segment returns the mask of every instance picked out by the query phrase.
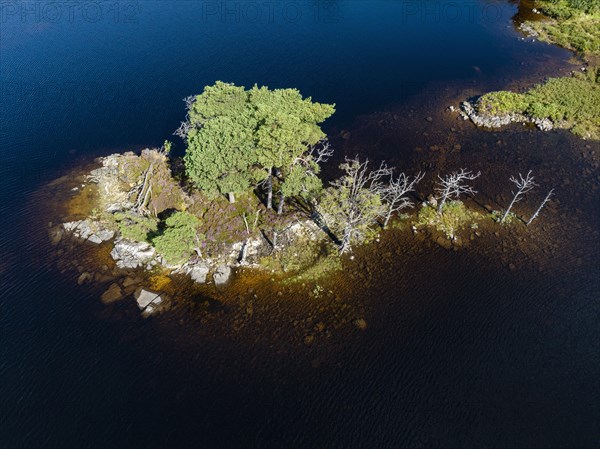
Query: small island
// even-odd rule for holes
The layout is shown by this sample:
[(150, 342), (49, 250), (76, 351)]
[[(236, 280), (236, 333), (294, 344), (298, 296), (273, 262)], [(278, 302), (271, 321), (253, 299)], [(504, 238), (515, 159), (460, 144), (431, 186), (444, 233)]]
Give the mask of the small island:
[(462, 113), (465, 119), (470, 119), (478, 126), (489, 128), (497, 128), (513, 123), (532, 123), (540, 129), (546, 131), (554, 129), (567, 129), (577, 136), (591, 140), (600, 140), (600, 5), (597, 1), (553, 0), (538, 0), (532, 12), (539, 16), (539, 20), (524, 21), (518, 28), (529, 37), (564, 47), (575, 52), (581, 60), (581, 69), (572, 72), (571, 76), (552, 78), (522, 93), (507, 91), (490, 92), (478, 98), (461, 103)]
[[(109, 245), (116, 272), (130, 273), (141, 271), (152, 274), (149, 285), (139, 285), (141, 276), (129, 276), (123, 283), (113, 283), (101, 298), (109, 304), (133, 292), (145, 317), (168, 307), (168, 298), (159, 291), (172, 275), (186, 275), (199, 285), (211, 280), (217, 288), (226, 285), (237, 268), (264, 270), (282, 276), (281, 282), (314, 282), (355, 259), (352, 253), (354, 246), (378, 242), (383, 231), (409, 227), (413, 234), (425, 234), (444, 248), (457, 250), (479, 235), (482, 224), (494, 226), (515, 223), (530, 224), (551, 197), (552, 190), (527, 221), (512, 214), (513, 205), (536, 185), (532, 173), (509, 179), (517, 188), (512, 201), (504, 211), (492, 210), (490, 206), (469, 207), (461, 200), (476, 195), (473, 183), (481, 174), (463, 169), (448, 174), (436, 173), (433, 178), (433, 191), (426, 195), (416, 190), (426, 173), (404, 174), (382, 162), (375, 166), (359, 155), (345, 159), (339, 166), (341, 176), (325, 185), (321, 175), (321, 165), (334, 156), (333, 148), (319, 125), (334, 113), (334, 105), (313, 102), (294, 89), (271, 89), (255, 86), (249, 89), (218, 81), (198, 95), (186, 98), (187, 115), (176, 133), (187, 144), (184, 157), (172, 156), (172, 143), (167, 141), (159, 148), (110, 155), (96, 160), (101, 165), (85, 175), (81, 184), (72, 189), (71, 208), (77, 208), (81, 218), (52, 228), (52, 238), (55, 244), (68, 235), (95, 245)], [(92, 279), (91, 273), (82, 273), (77, 282), (82, 283)], [(419, 203), (417, 214), (413, 218), (405, 212)]]

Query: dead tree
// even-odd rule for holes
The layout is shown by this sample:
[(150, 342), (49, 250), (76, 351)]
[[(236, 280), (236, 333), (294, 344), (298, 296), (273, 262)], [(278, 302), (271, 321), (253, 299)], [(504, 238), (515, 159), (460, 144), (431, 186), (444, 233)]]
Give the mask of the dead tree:
[(188, 112), (186, 116), (186, 120), (182, 122), (177, 130), (173, 134), (179, 137), (183, 140), (186, 140), (189, 132), (193, 127), (190, 120), (189, 112), (193, 105), (196, 100), (196, 96), (191, 95), (183, 99), (186, 105), (186, 109)]
[(146, 215), (148, 212), (146, 207), (148, 202), (151, 198), (152, 190), (152, 185), (151, 180), (153, 169), (153, 164), (151, 164), (145, 172), (142, 183), (136, 186), (129, 192), (130, 196), (137, 193), (136, 203), (135, 201), (134, 207), (139, 215)]
[(467, 185), (465, 181), (472, 181), (480, 176), (481, 172), (474, 174), (470, 171), (466, 171), (465, 169), (462, 169), (458, 172), (454, 172), (442, 178), (442, 177), (438, 175), (439, 180), (438, 185), (435, 190), (439, 193), (439, 200), (437, 212), (441, 215), (445, 204), (448, 199), (457, 199), (462, 195), (473, 195), (477, 193), (472, 186)]
[(384, 230), (393, 214), (402, 210), (405, 208), (413, 206), (413, 202), (408, 199), (407, 194), (415, 190), (416, 185), (423, 179), (424, 173), (419, 172), (412, 180), (402, 172), (396, 179), (392, 174), (388, 185), (383, 187), (381, 194), (382, 199), (386, 205), (385, 216), (383, 224)]
[(246, 231), (247, 236), (242, 245), (239, 258), (239, 262), (241, 265), (245, 264), (247, 256), (247, 250), (250, 238), (257, 226), (260, 214), (260, 208), (256, 212), (255, 220), (252, 228), (249, 227), (245, 212), (242, 216), (245, 225)]
[(378, 169), (372, 171), (368, 170), (368, 158), (363, 163), (357, 157), (348, 160), (340, 167), (346, 172), (343, 177), (331, 184), (335, 187), (336, 208), (333, 212), (337, 221), (342, 224), (343, 234), (339, 249), (340, 254), (351, 251), (351, 245), (354, 240), (361, 239), (368, 228), (382, 213), (382, 208), (380, 204), (380, 194), (383, 189), (383, 180), (392, 174), (392, 170), (382, 163)]
[(538, 208), (525, 225), (529, 226), (539, 214), (542, 209), (549, 201), (550, 200), (554, 193), (554, 189), (551, 189), (546, 196)]
[(505, 211), (499, 223), (503, 223), (510, 212), (513, 206), (516, 202), (520, 201), (520, 197), (533, 189), (536, 185), (534, 181), (534, 177), (531, 174), (531, 169), (524, 178), (519, 172), (519, 179), (516, 179), (514, 176), (510, 178), (510, 181), (514, 183), (517, 188), (517, 192), (510, 192), (514, 195), (512, 200), (508, 207)]

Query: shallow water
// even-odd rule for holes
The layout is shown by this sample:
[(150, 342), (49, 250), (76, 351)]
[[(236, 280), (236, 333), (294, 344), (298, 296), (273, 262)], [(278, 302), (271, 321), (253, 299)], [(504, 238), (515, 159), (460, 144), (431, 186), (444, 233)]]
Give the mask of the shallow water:
[[(293, 5), (254, 17), (246, 2), (126, 2), (92, 22), (92, 10), (77, 9), (72, 20), (51, 20), (49, 11), (16, 16), (3, 9), (0, 44), (2, 195), (0, 347), (0, 445), (4, 447), (533, 447), (595, 447), (599, 439), (600, 318), (599, 145), (574, 138), (565, 132), (542, 133), (520, 125), (496, 133), (477, 130), (445, 110), (446, 106), (493, 88), (524, 85), (570, 69), (568, 52), (535, 42), (521, 41), (511, 22), (517, 6), (504, 2), (461, 2), (457, 20), (446, 2), (293, 2), (301, 16), (292, 16)], [(46, 208), (59, 198), (47, 183), (96, 156), (164, 141), (183, 117), (181, 98), (216, 80), (295, 87), (319, 101), (337, 102), (336, 118), (326, 125), (339, 156), (361, 152), (374, 160), (385, 159), (410, 172), (428, 171), (418, 195), (427, 196), (436, 173), (465, 166), (483, 172), (473, 208), (505, 206), (510, 193), (508, 176), (532, 169), (543, 189), (557, 187), (557, 198), (531, 227), (483, 228), (481, 236), (459, 251), (446, 251), (431, 240), (406, 230), (386, 233), (378, 245), (359, 250), (342, 273), (323, 283), (324, 292), (315, 298), (312, 285), (282, 288), (266, 277), (243, 275), (225, 292), (203, 287), (161, 317), (142, 320), (132, 299), (107, 307), (98, 300), (106, 285), (77, 286), (77, 273), (67, 252), (58, 256), (48, 240)], [(527, 218), (543, 195), (542, 188), (515, 209)], [(361, 317), (369, 324), (361, 331), (352, 322)], [(217, 7), (229, 6), (223, 17)]]

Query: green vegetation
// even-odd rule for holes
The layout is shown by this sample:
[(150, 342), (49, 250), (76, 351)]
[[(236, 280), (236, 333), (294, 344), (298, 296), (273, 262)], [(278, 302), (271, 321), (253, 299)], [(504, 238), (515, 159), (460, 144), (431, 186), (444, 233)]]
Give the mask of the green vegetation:
[(596, 0), (539, 0), (536, 4), (539, 10), (549, 17), (549, 20), (528, 22), (529, 26), (539, 33), (539, 39), (562, 46), (584, 54), (600, 53), (600, 3)]
[(556, 126), (569, 129), (575, 134), (590, 139), (600, 139), (600, 69), (594, 69), (584, 73), (577, 74), (571, 77), (557, 78), (552, 78), (522, 94), (502, 91), (485, 94), (478, 101), (476, 106), (479, 114), (486, 115), (503, 115), (513, 113), (519, 113), (533, 118), (542, 119), (548, 118), (554, 122)]
[(179, 264), (188, 260), (195, 252), (200, 253), (200, 247), (203, 235), (198, 232), (201, 223), (199, 219), (193, 215), (186, 212), (178, 212), (166, 219), (165, 227), (162, 233), (151, 240), (158, 253), (162, 255), (169, 264)]
[(268, 207), (271, 207), (274, 171), (280, 172), (281, 191), (284, 196), (295, 196), (303, 191), (318, 188), (320, 182), (316, 176), (318, 169), (311, 157), (310, 149), (326, 136), (318, 125), (333, 114), (335, 106), (311, 102), (310, 98), (304, 99), (296, 89), (271, 89), (255, 86), (249, 90), (230, 84), (218, 82), (213, 86), (209, 86), (190, 103), (188, 112), (187, 151), (184, 159), (188, 175), (206, 195), (228, 194), (233, 203), (236, 194), (244, 192), (263, 181), (268, 189)]
[(114, 220), (116, 221), (119, 231), (123, 237), (131, 240), (145, 242), (143, 241), (148, 241), (150, 235), (158, 230), (158, 222), (155, 218), (138, 215), (131, 212), (119, 212), (114, 214)]
[(589, 66), (585, 73), (576, 73), (573, 77), (551, 78), (546, 82), (536, 86), (524, 93), (517, 93), (504, 91), (492, 92), (482, 96), (476, 104), (477, 113), (483, 116), (496, 115), (521, 114), (533, 119), (550, 119), (555, 127), (567, 129), (581, 137), (600, 141), (600, 68), (598, 64), (600, 56), (600, 2), (596, 0), (537, 0), (534, 6), (547, 16), (539, 20), (526, 22), (527, 26), (538, 34), (538, 39), (576, 51), (588, 62)]
[(509, 212), (504, 220), (504, 222), (501, 221), (504, 214), (504, 211), (493, 210), (491, 214), (491, 217), (495, 222), (504, 224), (508, 225), (513, 223), (517, 221), (518, 220), (518, 216), (514, 213), (513, 212)]
[(477, 224), (477, 221), (481, 218), (479, 213), (468, 210), (462, 201), (447, 201), (442, 208), (442, 213), (438, 214), (437, 209), (428, 205), (423, 205), (419, 210), (415, 226), (418, 228), (427, 227), (431, 227), (438, 231), (443, 233), (450, 240), (454, 238), (460, 230)]

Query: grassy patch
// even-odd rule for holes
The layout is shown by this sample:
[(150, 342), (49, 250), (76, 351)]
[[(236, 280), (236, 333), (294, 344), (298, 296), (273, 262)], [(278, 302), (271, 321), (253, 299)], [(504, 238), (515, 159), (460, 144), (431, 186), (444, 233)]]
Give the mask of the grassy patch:
[(585, 54), (594, 54), (600, 52), (600, 2), (593, 0), (539, 0), (535, 5), (550, 19), (541, 21), (528, 22), (528, 24), (539, 33), (539, 39), (551, 43)]
[(444, 206), (440, 215), (437, 210), (429, 205), (425, 205), (420, 208), (415, 226), (418, 228), (426, 227), (431, 228), (443, 233), (449, 239), (453, 239), (460, 230), (475, 225), (481, 217), (481, 214), (468, 210), (462, 201), (449, 201)]
[[(502, 224), (508, 225), (509, 224), (513, 223), (518, 220), (518, 219), (517, 215), (512, 212), (509, 212), (504, 221)], [(495, 222), (500, 223), (503, 215), (504, 215), (504, 211), (493, 210), (491, 214), (491, 217)]]
[(557, 127), (568, 129), (578, 136), (600, 141), (600, 69), (597, 64), (600, 59), (600, 2), (596, 0), (537, 0), (534, 5), (546, 16), (538, 20), (525, 23), (539, 34), (539, 39), (575, 51), (588, 60), (590, 66), (586, 73), (578, 73), (571, 77), (553, 78), (542, 84), (536, 86), (524, 93), (519, 93), (504, 91), (492, 92), (482, 96), (475, 105), (479, 115), (495, 115), (522, 114), (534, 119), (551, 119)]
[(502, 115), (512, 113), (519, 113), (534, 118), (543, 119), (547, 118), (552, 120), (557, 126), (569, 129), (575, 134), (579, 136), (596, 140), (600, 139), (600, 69), (594, 69), (584, 73), (579, 73), (571, 77), (557, 78), (551, 78), (545, 83), (536, 86), (522, 94), (503, 91), (489, 93), (482, 96), (477, 103), (477, 113), (484, 115)]

